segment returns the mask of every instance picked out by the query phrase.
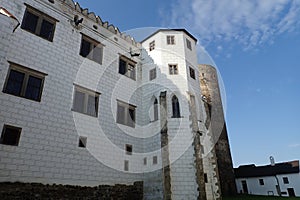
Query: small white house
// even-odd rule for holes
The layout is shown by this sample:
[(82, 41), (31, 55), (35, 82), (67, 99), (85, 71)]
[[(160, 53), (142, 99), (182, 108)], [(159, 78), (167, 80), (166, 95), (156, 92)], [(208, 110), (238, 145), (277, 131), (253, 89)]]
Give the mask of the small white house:
[(261, 166), (255, 166), (254, 164), (248, 165), (243, 165), (238, 167), (234, 169), (236, 181), (237, 189), (238, 193), (258, 195), (279, 196), (300, 197), (300, 183), (299, 164), (299, 160), (295, 160), (297, 161), (292, 161), (274, 164)]

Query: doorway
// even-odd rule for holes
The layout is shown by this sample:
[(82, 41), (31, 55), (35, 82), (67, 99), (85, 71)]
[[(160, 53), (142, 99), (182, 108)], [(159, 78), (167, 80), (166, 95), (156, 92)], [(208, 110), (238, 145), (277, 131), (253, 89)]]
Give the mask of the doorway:
[(289, 188), (287, 189), (288, 191), (289, 197), (295, 197), (296, 196), (295, 193), (294, 188)]
[(248, 194), (249, 193), (248, 190), (247, 184), (246, 180), (242, 181), (241, 180), (243, 191), (244, 194)]

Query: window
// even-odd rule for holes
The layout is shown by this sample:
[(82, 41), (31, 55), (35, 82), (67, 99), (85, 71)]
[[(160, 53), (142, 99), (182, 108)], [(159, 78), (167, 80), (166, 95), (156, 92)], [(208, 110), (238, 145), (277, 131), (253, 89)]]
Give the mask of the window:
[(174, 95), (172, 98), (172, 118), (178, 118), (182, 117), (180, 115), (180, 108), (178, 98)]
[(151, 51), (155, 49), (155, 41), (153, 41), (149, 43), (149, 50)]
[(169, 64), (169, 74), (172, 75), (177, 75), (178, 73), (178, 66), (175, 64)]
[(79, 142), (78, 147), (85, 148), (86, 148), (87, 141), (87, 137), (80, 136), (79, 138)]
[(44, 80), (46, 74), (27, 68), (13, 63), (11, 63), (10, 66), (4, 87), (3, 92), (9, 94), (25, 98), (36, 101), (40, 101), (42, 93)]
[(156, 78), (156, 68), (152, 69), (149, 71), (149, 79), (150, 81)]
[(192, 48), (191, 41), (187, 39), (186, 40), (187, 48), (191, 50), (192, 50)]
[(134, 128), (135, 126), (135, 112), (136, 106), (131, 105), (120, 101), (118, 101), (117, 104), (117, 123), (132, 127)]
[(264, 179), (259, 179), (259, 183), (260, 185), (264, 185)]
[(189, 67), (190, 77), (194, 79), (196, 79), (195, 74), (195, 70), (193, 68)]
[(135, 64), (137, 63), (128, 58), (124, 56), (121, 56), (119, 60), (119, 73), (128, 77), (134, 80), (136, 80), (136, 69)]
[(132, 155), (133, 148), (132, 145), (126, 144), (125, 146), (126, 154), (128, 155)]
[(154, 114), (153, 121), (157, 121), (158, 119), (158, 101), (155, 97), (154, 104)]
[(72, 110), (81, 113), (86, 114), (91, 116), (96, 117), (98, 116), (98, 112), (99, 96), (100, 93), (95, 92), (84, 88), (79, 86), (75, 86), (74, 93), (73, 106)]
[(12, 126), (8, 125), (4, 125), (1, 136), (0, 140), (0, 144), (16, 146), (18, 146), (21, 133), (22, 128)]
[(285, 184), (289, 184), (289, 182), (288, 177), (283, 177), (283, 183)]
[(80, 51), (80, 55), (84, 57), (94, 61), (100, 64), (102, 64), (103, 54), (103, 45), (95, 40), (87, 36), (82, 34), (82, 38)]
[(27, 6), (23, 19), (22, 23), (21, 28), (30, 32), (38, 36), (50, 41), (53, 41), (54, 32), (55, 30), (56, 20), (53, 18), (33, 8), (34, 7)]
[(204, 173), (204, 182), (207, 183), (208, 183), (208, 178), (207, 173)]
[(144, 165), (147, 165), (147, 158), (146, 156), (143, 160)]
[(170, 45), (174, 45), (175, 43), (175, 36), (169, 35), (167, 37), (167, 44)]
[(124, 171), (129, 171), (129, 162), (130, 161), (126, 160), (124, 162)]
[(154, 165), (158, 163), (158, 159), (157, 156), (153, 156), (153, 163)]

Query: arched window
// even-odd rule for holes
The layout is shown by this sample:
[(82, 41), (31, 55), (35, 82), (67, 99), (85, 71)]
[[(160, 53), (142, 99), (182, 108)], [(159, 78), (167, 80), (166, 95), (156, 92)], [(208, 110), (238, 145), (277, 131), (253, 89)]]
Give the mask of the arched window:
[(173, 113), (172, 117), (174, 118), (178, 118), (182, 117), (180, 115), (180, 108), (178, 98), (174, 95), (172, 98), (172, 115)]
[(154, 104), (154, 111), (153, 115), (154, 113), (153, 120), (156, 121), (158, 120), (158, 102), (156, 98), (155, 97)]

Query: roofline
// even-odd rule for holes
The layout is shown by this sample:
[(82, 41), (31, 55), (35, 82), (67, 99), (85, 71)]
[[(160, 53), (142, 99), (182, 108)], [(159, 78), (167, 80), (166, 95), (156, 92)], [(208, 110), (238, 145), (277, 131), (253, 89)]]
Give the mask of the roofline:
[(140, 43), (143, 43), (144, 42), (153, 36), (160, 32), (169, 31), (176, 31), (183, 32), (193, 39), (197, 44), (197, 39), (190, 33), (185, 29), (159, 29), (153, 33), (141, 41)]

